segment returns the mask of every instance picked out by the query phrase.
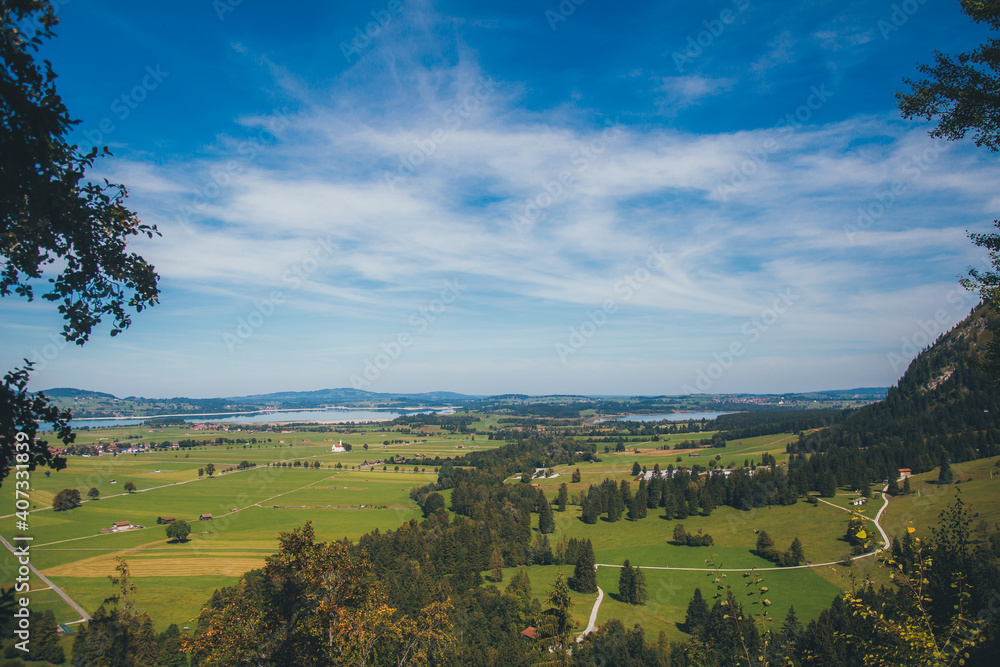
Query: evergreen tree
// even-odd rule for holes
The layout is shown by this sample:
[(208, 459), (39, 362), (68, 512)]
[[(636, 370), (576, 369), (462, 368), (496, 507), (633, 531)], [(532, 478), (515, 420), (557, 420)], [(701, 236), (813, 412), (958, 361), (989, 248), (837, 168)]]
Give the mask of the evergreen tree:
[(897, 481), (895, 478), (894, 478), (889, 481), (886, 492), (890, 495), (895, 496), (900, 495), (901, 491)]
[(626, 559), (620, 571), (619, 584), (619, 597), (620, 601), (631, 604), (631, 601), (634, 596), (634, 572), (629, 560)]
[[(548, 595), (548, 601), (556, 611), (557, 625), (557, 632), (563, 646), (569, 643), (569, 632), (573, 626), (569, 609), (572, 599), (563, 574), (558, 572), (552, 591)], [(596, 580), (592, 591), (580, 591), (583, 592), (592, 592), (596, 591)]]
[(702, 628), (709, 613), (709, 608), (701, 593), (700, 588), (696, 588), (693, 596), (688, 605), (684, 623), (685, 623), (685, 629), (688, 633), (692, 633)]
[(648, 490), (648, 486), (645, 479), (641, 479), (640, 482), (639, 487), (633, 500), (636, 506), (636, 518), (641, 519), (647, 517), (648, 505), (648, 498), (649, 494)]
[(821, 479), (820, 494), (824, 497), (835, 497), (837, 488), (836, 478), (832, 472), (826, 472)]
[(943, 454), (941, 460), (938, 481), (939, 484), (951, 484), (953, 481), (953, 474), (947, 454)]
[(911, 493), (911, 488), (910, 484), (909, 477), (904, 479), (902, 491), (903, 495), (907, 495)]
[(633, 463), (632, 470), (632, 476), (637, 476), (641, 473), (641, 469), (640, 465), (638, 461), (637, 461)]
[(644, 605), (648, 597), (645, 575), (639, 567), (636, 567), (633, 572), (632, 596), (629, 602), (634, 605)]
[(671, 487), (667, 484), (663, 489), (661, 505), (664, 509), (664, 519), (671, 520), (676, 518), (677, 508), (676, 498)]
[(631, 486), (628, 480), (622, 479), (620, 483), (619, 491), (621, 498), (623, 508), (628, 506), (632, 499), (633, 495), (631, 490)]
[(582, 500), (581, 519), (588, 524), (596, 524), (600, 513), (600, 502), (596, 496), (598, 492), (592, 486), (591, 490), (585, 493)]
[(591, 593), (596, 592), (597, 588), (594, 551), (591, 541), (588, 539), (583, 545), (574, 570), (574, 575), (570, 583), (570, 587), (579, 592), (584, 593)]
[(553, 512), (547, 499), (542, 494), (539, 516), (539, 532), (545, 534), (554, 532), (555, 528), (555, 524)]
[(622, 519), (623, 505), (621, 494), (614, 490), (612, 492), (612, 497), (608, 499), (607, 508), (607, 518), (609, 522), (616, 522)]
[(494, 549), (491, 555), (490, 563), (490, 567), (492, 578), (495, 583), (500, 583), (503, 579), (504, 558), (498, 549), (494, 548)]
[(682, 524), (678, 523), (675, 527), (673, 533), (673, 543), (679, 545), (686, 545), (688, 541), (688, 536), (687, 532)]
[(764, 531), (760, 531), (756, 543), (756, 555), (769, 559), (773, 558), (774, 552), (774, 540)]
[(187, 667), (188, 663), (187, 655), (182, 650), (182, 646), (180, 638), (180, 630), (176, 624), (171, 624), (164, 632), (159, 634), (156, 639), (157, 647), (157, 667)]
[(560, 485), (558, 492), (557, 499), (557, 506), (560, 512), (564, 512), (566, 508), (568, 501), (568, 488), (565, 482)]
[(52, 610), (46, 610), (39, 614), (32, 614), (33, 620), (31, 628), (31, 640), (29, 644), (29, 655), (31, 661), (45, 661), (56, 664), (61, 664), (66, 660), (63, 649), (59, 642), (58, 627)]
[(572, 483), (579, 483), (581, 480), (581, 474), (579, 468), (576, 468), (572, 474), (571, 479)]
[(790, 547), (785, 561), (785, 565), (790, 566), (794, 566), (801, 565), (805, 560), (804, 551), (801, 543), (798, 537), (795, 537)]
[(532, 597), (532, 590), (530, 578), (524, 568), (518, 570), (505, 589), (505, 593), (512, 594), (519, 594), (530, 600)]
[(645, 515), (645, 504), (640, 502), (638, 496), (632, 499), (629, 505), (626, 519), (630, 521), (637, 521), (640, 517), (640, 515)]

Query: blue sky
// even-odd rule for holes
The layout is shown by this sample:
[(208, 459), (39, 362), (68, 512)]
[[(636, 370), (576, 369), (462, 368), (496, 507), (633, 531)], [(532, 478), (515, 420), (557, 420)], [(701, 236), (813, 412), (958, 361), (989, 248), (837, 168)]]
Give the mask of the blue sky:
[(31, 387), (73, 386), (125, 395), (207, 397), (343, 386), (405, 392), (651, 394), (802, 391), (893, 384), (917, 350), (963, 317), (976, 302), (956, 284), (968, 266), (986, 262), (965, 231), (987, 231), (1000, 208), (998, 159), (970, 144), (931, 140), (926, 123), (900, 120), (893, 93), (934, 51), (967, 51), (987, 34), (961, 14), (958, 1), (848, 2), (448, 2), (270, 3), (230, 0), (153, 3), (63, 0), (57, 38), (45, 45), (81, 145), (108, 144), (115, 156), (99, 162), (92, 175), (128, 185), (131, 207), (163, 237), (131, 245), (159, 269), (163, 298), (116, 339), (102, 331), (81, 349), (58, 342), (59, 318), (47, 302), (0, 301), (3, 367), (26, 357), (38, 361)]

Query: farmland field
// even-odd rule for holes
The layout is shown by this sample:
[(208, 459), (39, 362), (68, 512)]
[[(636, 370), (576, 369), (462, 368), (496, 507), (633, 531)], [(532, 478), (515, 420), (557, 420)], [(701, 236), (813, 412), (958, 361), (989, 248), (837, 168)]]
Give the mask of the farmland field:
[[(452, 457), (503, 443), (428, 427), (405, 434), (377, 425), (320, 430), (293, 427), (276, 431), (197, 432), (189, 428), (151, 429), (122, 428), (81, 431), (77, 443), (86, 446), (105, 441), (162, 442), (243, 438), (247, 443), (223, 443), (116, 456), (69, 457), (69, 469), (47, 475), (39, 469), (32, 476), (32, 563), (91, 613), (112, 591), (107, 579), (119, 557), (126, 559), (137, 587), (137, 607), (148, 610), (161, 630), (171, 623), (189, 625), (214, 589), (231, 584), (276, 551), (278, 535), (311, 521), (320, 540), (355, 539), (375, 529), (388, 530), (422, 514), (409, 495), (412, 488), (436, 481), (436, 468), (385, 463), (392, 455), (416, 458)], [(594, 544), (599, 584), (606, 592), (597, 623), (613, 618), (642, 623), (651, 639), (663, 630), (672, 640), (684, 637), (678, 626), (695, 587), (709, 597), (713, 592), (707, 568), (756, 569), (764, 578), (778, 615), (794, 603), (799, 619), (813, 619), (855, 576), (877, 576), (872, 559), (856, 562), (852, 570), (836, 563), (849, 548), (842, 538), (853, 493), (843, 488), (828, 503), (773, 506), (743, 512), (722, 505), (709, 516), (666, 521), (655, 508), (640, 522), (583, 524), (577, 504), (555, 513), (556, 531), (548, 537), (553, 546), (567, 538), (590, 539)], [(784, 462), (786, 445), (795, 434), (777, 434), (730, 442), (723, 448), (692, 447), (712, 433), (669, 434), (658, 441), (630, 443), (624, 452), (598, 452), (602, 461), (554, 467), (554, 476), (532, 480), (552, 501), (560, 484), (566, 481), (571, 497), (607, 478), (630, 481), (633, 462), (645, 467), (758, 462), (765, 452)], [(913, 479), (915, 495), (894, 500), (885, 517), (890, 534), (898, 533), (906, 522), (931, 523), (952, 495), (927, 492), (930, 473)], [(809, 561), (834, 565), (782, 570), (753, 554), (757, 531), (767, 531), (782, 551), (798, 536)], [(645, 606), (633, 607), (616, 600), (618, 568), (627, 559), (645, 570), (650, 598)], [(970, 502), (985, 499), (992, 490), (993, 459), (953, 467)], [(571, 576), (572, 566), (529, 566), (534, 595), (543, 602), (559, 571)], [(59, 622), (74, 622), (79, 616), (51, 590), (34, 593), (38, 609), (53, 609)], [(675, 546), (670, 541), (676, 525), (713, 535), (713, 547)], [(193, 527), (189, 541), (171, 544), (157, 518), (183, 518)], [(48, 507), (57, 493), (66, 487), (79, 490), (85, 501), (73, 510), (57, 512)], [(584, 628), (596, 596), (573, 593), (572, 614)], [(13, 494), (0, 496), (0, 529), (15, 535)], [(0, 564), (7, 586), (14, 579), (15, 563), (7, 553)], [(103, 530), (122, 520), (142, 527), (115, 533)], [(883, 502), (876, 497), (862, 512), (873, 517)], [(351, 444), (350, 452), (331, 453), (332, 443)], [(86, 500), (90, 488), (99, 490), (99, 500)], [(582, 472), (579, 484), (569, 480), (575, 468)], [(216, 467), (212, 478), (203, 471), (209, 463)], [(128, 481), (137, 487), (133, 494), (123, 490)], [(236, 469), (244, 461), (256, 467)]]
[[(58, 472), (35, 471), (32, 475), (30, 526), (32, 564), (91, 613), (112, 591), (106, 576), (114, 572), (116, 555), (126, 559), (138, 588), (137, 606), (150, 612), (160, 631), (171, 623), (187, 624), (217, 587), (234, 584), (241, 573), (262, 565), (266, 556), (276, 551), (278, 535), (311, 521), (319, 540), (355, 539), (375, 529), (390, 530), (422, 513), (409, 495), (411, 489), (435, 481), (434, 467), (371, 466), (360, 469), (362, 462), (398, 456), (454, 457), (478, 447), (496, 447), (503, 443), (449, 434), (436, 429), (405, 435), (375, 426), (340, 428), (343, 433), (311, 431), (290, 427), (283, 432), (241, 431), (198, 431), (190, 428), (142, 429), (127, 427), (78, 431), (76, 446), (118, 441), (169, 443), (182, 440), (257, 439), (256, 443), (218, 444), (130, 454), (68, 457), (68, 468)], [(80, 617), (51, 590), (33, 592), (36, 609), (53, 609), (59, 623), (74, 622)], [(157, 517), (187, 520), (192, 529), (188, 542), (169, 543)], [(6, 536), (17, 534), (13, 493), (0, 494), (0, 528)], [(78, 489), (84, 502), (75, 509), (57, 512), (50, 508), (57, 493), (64, 489)], [(0, 560), (0, 583), (12, 585), (17, 563), (5, 549)], [(119, 532), (107, 532), (114, 523), (126, 521), (137, 528)], [(352, 451), (332, 453), (332, 443), (352, 444)], [(87, 499), (91, 487), (99, 490), (98, 500)], [(211, 478), (204, 471), (209, 463), (216, 467)], [(235, 470), (243, 460), (256, 467)], [(129, 481), (137, 488), (133, 494), (124, 490)]]

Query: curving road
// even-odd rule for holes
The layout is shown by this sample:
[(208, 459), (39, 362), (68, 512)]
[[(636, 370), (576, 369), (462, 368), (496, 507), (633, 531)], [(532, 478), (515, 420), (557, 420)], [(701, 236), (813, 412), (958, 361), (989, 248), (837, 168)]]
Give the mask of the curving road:
[[(592, 609), (588, 626), (576, 639), (577, 643), (581, 642), (587, 635), (597, 630), (596, 621), (599, 609), (604, 597), (604, 591), (598, 586), (598, 596)], [(889, 549), (891, 544), (887, 534), (880, 523), (881, 516), (888, 507), (890, 498), (887, 492), (888, 485), (881, 490), (884, 503), (872, 520), (884, 541), (884, 548)], [(643, 569), (712, 572), (745, 572), (750, 568), (701, 568), (654, 566), (639, 566)], [(751, 568), (757, 571), (803, 569), (828, 566), (840, 564), (840, 560), (823, 563), (811, 563), (806, 565), (782, 567)], [(816, 498), (821, 502), (850, 513), (852, 510), (839, 506), (822, 499)], [(596, 563), (595, 568), (603, 567), (622, 568), (622, 565)], [(876, 554), (877, 550), (856, 557), (855, 559), (865, 558)]]
[[(598, 586), (598, 596), (592, 609), (587, 628), (577, 637), (576, 642), (579, 643), (584, 639), (586, 635), (597, 630), (596, 621), (599, 609), (604, 596), (604, 591)], [(595, 572), (597, 568), (595, 565)]]

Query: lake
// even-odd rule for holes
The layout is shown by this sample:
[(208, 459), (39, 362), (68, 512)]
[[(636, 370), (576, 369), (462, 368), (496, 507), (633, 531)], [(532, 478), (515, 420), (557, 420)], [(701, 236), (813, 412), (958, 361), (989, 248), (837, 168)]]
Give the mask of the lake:
[(687, 412), (683, 413), (647, 414), (628, 415), (617, 417), (600, 419), (599, 422), (610, 421), (637, 422), (654, 422), (666, 420), (673, 422), (686, 422), (690, 420), (700, 421), (703, 419), (708, 420), (712, 420), (722, 415), (733, 414), (735, 412)]
[[(361, 422), (386, 421), (394, 419), (405, 414), (414, 414), (433, 411), (429, 410), (400, 412), (392, 410), (348, 409), (282, 410), (265, 412), (245, 413), (191, 414), (177, 415), (191, 422), (203, 422), (245, 424), (277, 422), (337, 422), (350, 421)], [(93, 428), (139, 425), (148, 420), (166, 416), (166, 415), (135, 418), (88, 418), (71, 420), (70, 424), (74, 429), (86, 426)], [(453, 410), (441, 410), (440, 414), (450, 414)]]

